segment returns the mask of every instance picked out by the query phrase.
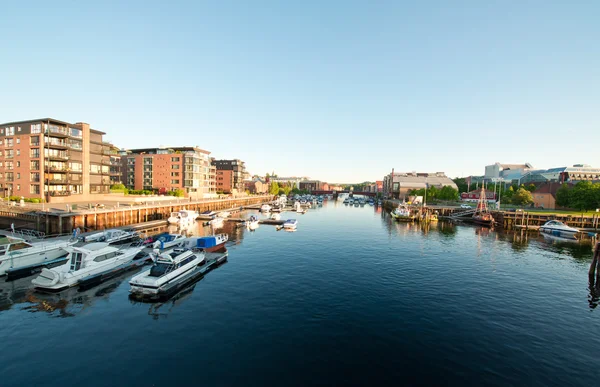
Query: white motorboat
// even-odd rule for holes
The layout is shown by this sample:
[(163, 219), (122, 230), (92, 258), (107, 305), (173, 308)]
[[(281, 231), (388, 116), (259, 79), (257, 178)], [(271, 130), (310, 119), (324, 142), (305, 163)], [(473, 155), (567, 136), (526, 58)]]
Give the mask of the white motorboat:
[(177, 289), (193, 277), (199, 265), (205, 263), (205, 253), (199, 250), (179, 249), (175, 249), (158, 254), (153, 266), (149, 269), (132, 278), (129, 282), (131, 286), (130, 293), (135, 296), (144, 297), (157, 297), (163, 295), (167, 295)]
[(279, 220), (281, 219), (281, 215), (278, 213), (273, 213), (272, 215), (271, 213), (270, 219), (273, 220)]
[(132, 229), (109, 229), (101, 232), (91, 234), (79, 237), (79, 241), (88, 243), (95, 242), (106, 242), (110, 244), (115, 244), (131, 242), (139, 239), (139, 233)]
[(58, 291), (74, 286), (99, 283), (129, 269), (143, 265), (149, 258), (148, 254), (142, 252), (142, 246), (124, 248), (120, 249), (105, 242), (97, 242), (78, 247), (69, 247), (65, 249), (69, 252), (66, 264), (52, 269), (43, 268), (38, 277), (32, 280), (32, 284), (38, 289), (49, 291)]
[(42, 239), (38, 241), (30, 241), (20, 238), (4, 235), (0, 237), (0, 275), (26, 273), (28, 276), (34, 268), (51, 264), (60, 263), (68, 253), (64, 249), (76, 243), (76, 240), (60, 239)]
[(556, 220), (549, 220), (544, 225), (540, 226), (540, 231), (547, 234), (555, 236), (560, 237), (571, 239), (576, 239), (576, 234), (580, 232), (580, 230), (572, 227), (568, 226), (561, 222)]
[(246, 221), (246, 223), (247, 227), (251, 230), (253, 230), (259, 227), (259, 221), (257, 217), (253, 215)]
[(297, 227), (297, 223), (298, 223), (296, 219), (289, 219), (285, 221), (283, 225), (284, 229), (289, 230), (295, 230)]
[(154, 249), (158, 249), (162, 250), (173, 247), (178, 246), (186, 239), (186, 236), (181, 234), (162, 233), (158, 235), (153, 238), (152, 247)]
[(190, 210), (181, 210), (178, 212), (172, 212), (170, 216), (167, 220), (169, 224), (176, 224), (181, 228), (185, 228), (194, 225), (199, 215), (196, 211)]
[(263, 212), (270, 212), (271, 208), (272, 208), (271, 206), (267, 204), (263, 204), (260, 208), (260, 211)]
[(223, 211), (218, 214), (219, 217), (224, 218), (228, 218), (231, 214), (231, 213), (227, 211)]
[(186, 238), (184, 242), (182, 243), (182, 247), (193, 249), (201, 249), (206, 252), (212, 252), (220, 250), (224, 248), (225, 244), (228, 240), (228, 234), (222, 233), (213, 236), (195, 237)]

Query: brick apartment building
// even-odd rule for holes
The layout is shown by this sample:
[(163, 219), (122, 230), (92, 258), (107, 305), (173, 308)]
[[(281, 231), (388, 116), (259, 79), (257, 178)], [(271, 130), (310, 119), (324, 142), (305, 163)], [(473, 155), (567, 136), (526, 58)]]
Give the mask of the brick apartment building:
[(56, 201), (66, 197), (70, 200), (89, 200), (92, 194), (109, 193), (111, 177), (111, 163), (110, 150), (114, 146), (103, 141), (104, 132), (89, 128), (90, 124), (79, 122), (74, 124), (50, 118), (45, 118), (0, 124), (0, 189), (5, 197), (12, 195)]
[(308, 192), (325, 190), (329, 190), (329, 186), (326, 182), (322, 182), (318, 180), (304, 180), (300, 182), (299, 183), (299, 189), (302, 190), (307, 190)]
[(215, 195), (216, 189), (215, 179), (216, 171), (210, 162), (210, 152), (196, 147), (174, 147), (172, 148), (148, 148), (127, 150), (125, 155), (121, 156), (124, 161), (123, 179), (126, 186), (131, 189), (140, 190), (156, 190), (160, 192), (171, 191), (179, 189), (185, 190), (187, 196), (198, 198), (211, 197)]
[(212, 164), (216, 169), (216, 189), (225, 193), (240, 193), (245, 191), (245, 185), (244, 180), (247, 174), (244, 162), (238, 159), (228, 160), (220, 160), (212, 159)]

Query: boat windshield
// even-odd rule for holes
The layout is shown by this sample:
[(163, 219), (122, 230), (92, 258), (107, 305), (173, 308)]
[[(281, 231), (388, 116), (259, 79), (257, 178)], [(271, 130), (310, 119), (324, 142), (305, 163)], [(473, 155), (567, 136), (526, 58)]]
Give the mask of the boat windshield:
[(151, 267), (149, 276), (154, 277), (159, 277), (171, 271), (172, 264), (164, 263), (158, 263)]

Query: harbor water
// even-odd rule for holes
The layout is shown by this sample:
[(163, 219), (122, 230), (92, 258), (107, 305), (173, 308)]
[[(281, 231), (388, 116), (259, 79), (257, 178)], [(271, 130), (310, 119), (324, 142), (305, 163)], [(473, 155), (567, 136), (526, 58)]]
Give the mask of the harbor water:
[[(3, 386), (125, 385), (130, 386), (197, 385), (209, 386), (389, 385), (597, 385), (600, 348), (598, 295), (588, 281), (587, 271), (592, 257), (591, 245), (521, 234), (503, 234), (490, 229), (439, 222), (428, 227), (394, 222), (376, 206), (353, 207), (329, 200), (323, 207), (310, 209), (307, 214), (283, 213), (281, 219), (298, 218), (298, 229), (294, 232), (278, 231), (275, 226), (262, 225), (253, 232), (227, 221), (224, 226), (230, 237), (228, 261), (168, 301), (153, 304), (134, 302), (127, 296), (133, 271), (83, 293), (73, 289), (52, 296), (31, 291), (30, 278), (10, 282), (0, 279), (0, 372)], [(198, 224), (199, 234), (211, 232)]]

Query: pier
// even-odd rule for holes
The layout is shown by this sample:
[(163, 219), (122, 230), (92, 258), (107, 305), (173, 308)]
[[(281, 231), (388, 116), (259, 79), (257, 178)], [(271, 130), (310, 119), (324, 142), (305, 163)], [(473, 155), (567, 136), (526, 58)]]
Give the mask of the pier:
[(169, 202), (146, 203), (141, 205), (122, 205), (111, 208), (74, 210), (69, 212), (49, 208), (45, 211), (35, 210), (25, 207), (14, 207), (8, 206), (0, 208), (0, 226), (8, 229), (13, 222), (16, 229), (23, 228), (43, 232), (47, 235), (58, 235), (71, 233), (73, 229), (80, 228), (83, 232), (125, 226), (139, 225), (154, 221), (165, 222), (172, 212), (183, 210), (194, 210), (200, 213), (207, 211), (215, 211), (236, 210), (272, 201), (271, 195), (264, 195), (231, 199), (215, 200), (189, 201), (182, 200)]

